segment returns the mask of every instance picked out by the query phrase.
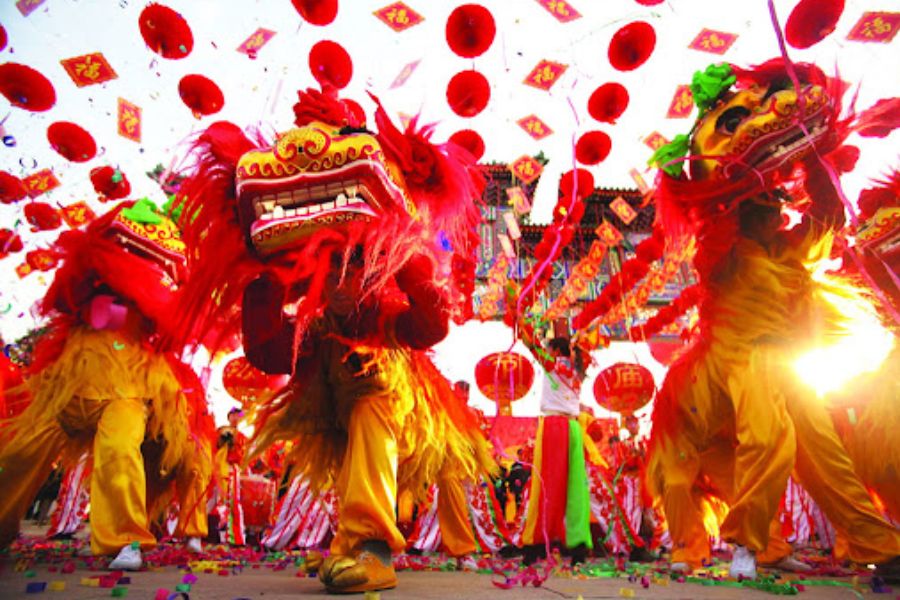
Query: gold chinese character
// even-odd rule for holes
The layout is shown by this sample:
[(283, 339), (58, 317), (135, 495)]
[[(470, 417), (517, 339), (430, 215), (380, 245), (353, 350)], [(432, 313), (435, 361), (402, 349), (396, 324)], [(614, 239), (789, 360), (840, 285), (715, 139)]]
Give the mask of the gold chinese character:
[(75, 68), (76, 74), (77, 74), (89, 79), (97, 79), (100, 74), (100, 64), (92, 62), (91, 58), (89, 57), (82, 63), (78, 63)]
[(569, 11), (566, 2), (562, 0), (550, 0), (546, 5), (549, 10), (563, 16), (569, 16)]
[(265, 43), (265, 39), (262, 33), (258, 32), (249, 39), (247, 40), (246, 45), (247, 50), (257, 49)]
[(880, 16), (876, 16), (871, 22), (867, 22), (863, 27), (862, 34), (870, 38), (890, 32), (892, 28), (892, 24), (885, 22)]
[(393, 8), (385, 14), (389, 21), (399, 24), (404, 25), (409, 23), (409, 17), (406, 9), (402, 8)]
[(138, 117), (132, 109), (124, 108), (122, 114), (121, 122), (123, 127), (129, 134), (134, 132), (139, 121)]
[(632, 366), (626, 366), (616, 369), (616, 380), (613, 387), (620, 388), (640, 388), (642, 385), (642, 379), (640, 370)]

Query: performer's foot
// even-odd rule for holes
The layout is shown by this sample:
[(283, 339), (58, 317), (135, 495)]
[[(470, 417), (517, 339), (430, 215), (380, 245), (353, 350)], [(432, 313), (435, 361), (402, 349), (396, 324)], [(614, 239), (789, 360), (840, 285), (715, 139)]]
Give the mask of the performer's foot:
[(877, 565), (872, 576), (881, 578), (885, 583), (893, 585), (900, 585), (900, 555), (891, 560)]
[(187, 551), (191, 553), (198, 554), (202, 552), (202, 545), (201, 538), (197, 537), (189, 537), (185, 543), (185, 547)]
[(669, 571), (673, 573), (685, 575), (692, 573), (692, 567), (686, 562), (673, 562), (669, 567)]
[(122, 548), (114, 560), (107, 566), (111, 570), (125, 570), (132, 571), (140, 569), (142, 565), (142, 555), (139, 547), (136, 548), (131, 545), (128, 545)]
[(324, 558), (321, 552), (314, 550), (310, 550), (305, 557), (304, 568), (307, 573), (316, 573), (321, 569), (324, 559)]
[(812, 566), (798, 559), (791, 555), (789, 555), (772, 564), (762, 565), (767, 567), (789, 572), (800, 573), (812, 571)]
[(331, 593), (356, 593), (394, 588), (397, 584), (397, 577), (391, 561), (390, 551), (386, 543), (382, 541), (368, 541), (363, 544), (363, 549), (356, 557), (337, 555), (332, 555), (325, 559), (318, 572), (320, 580), (324, 583), (327, 591)]
[(756, 568), (756, 559), (755, 554), (744, 546), (736, 545), (733, 553), (731, 565), (729, 571), (730, 577), (735, 578), (755, 579), (757, 575)]
[(465, 556), (456, 557), (456, 566), (457, 570), (462, 571), (476, 571), (478, 567), (477, 561), (470, 555), (463, 555)]

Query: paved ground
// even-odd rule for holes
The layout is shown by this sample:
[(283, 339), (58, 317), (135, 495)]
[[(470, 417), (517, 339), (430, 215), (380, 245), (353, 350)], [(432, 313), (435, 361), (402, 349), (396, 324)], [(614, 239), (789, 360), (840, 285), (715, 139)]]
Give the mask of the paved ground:
[[(327, 596), (317, 579), (306, 576), (301, 567), (303, 556), (299, 553), (268, 555), (248, 549), (209, 548), (200, 561), (175, 545), (163, 545), (148, 556), (149, 566), (142, 571), (121, 574), (128, 579), (116, 582), (104, 568), (107, 561), (78, 556), (83, 541), (71, 543), (47, 542), (38, 536), (26, 535), (22, 543), (0, 557), (0, 599), (44, 597), (77, 600), (121, 597), (155, 600), (218, 600), (323, 598)], [(775, 592), (790, 592), (788, 581), (799, 587), (801, 598), (830, 600), (862, 598), (900, 598), (900, 589), (881, 595), (872, 595), (867, 577), (815, 577), (797, 585), (797, 577), (774, 577), (770, 574), (752, 585), (769, 589), (762, 591), (743, 584), (702, 577), (680, 582), (669, 577), (657, 565), (628, 567), (633, 573), (617, 571), (613, 562), (592, 560), (579, 575), (565, 570), (554, 573), (538, 587), (517, 585), (507, 591), (494, 586), (502, 577), (485, 573), (446, 570), (451, 566), (441, 557), (400, 557), (399, 588), (365, 596), (365, 600), (422, 599), (452, 598), (457, 599), (602, 599), (637, 598), (677, 600), (714, 598), (721, 599), (747, 599), (773, 597)], [(515, 577), (517, 562), (483, 559), (479, 565), (502, 568)], [(27, 587), (40, 588), (43, 582), (45, 590), (28, 594)], [(97, 587), (101, 577), (107, 578), (103, 583), (114, 587)]]

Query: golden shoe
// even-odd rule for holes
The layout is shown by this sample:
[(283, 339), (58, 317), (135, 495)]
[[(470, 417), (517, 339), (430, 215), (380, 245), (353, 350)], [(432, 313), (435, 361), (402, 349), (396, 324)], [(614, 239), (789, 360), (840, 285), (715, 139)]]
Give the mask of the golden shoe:
[(320, 551), (312, 550), (307, 553), (303, 564), (304, 570), (308, 573), (317, 573), (321, 568), (323, 564), (324, 558)]
[(395, 571), (392, 565), (385, 565), (373, 554), (363, 551), (356, 557), (333, 555), (324, 560), (319, 571), (319, 577), (325, 586), (328, 592), (337, 594), (356, 593), (394, 588), (397, 584), (397, 579)]

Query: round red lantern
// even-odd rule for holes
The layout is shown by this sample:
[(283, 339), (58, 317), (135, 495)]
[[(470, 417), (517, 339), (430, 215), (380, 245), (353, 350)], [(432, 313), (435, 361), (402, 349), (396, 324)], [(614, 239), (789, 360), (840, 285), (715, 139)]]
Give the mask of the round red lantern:
[(655, 388), (653, 377), (649, 370), (639, 364), (629, 363), (617, 363), (599, 373), (594, 383), (593, 389), (595, 398), (599, 405), (608, 410), (628, 415), (643, 407), (652, 398)]
[(244, 356), (231, 359), (226, 365), (223, 371), (223, 386), (228, 394), (245, 405), (256, 403), (272, 397), (285, 382), (287, 376), (270, 375), (254, 367)]
[(503, 406), (521, 398), (529, 391), (534, 380), (534, 368), (528, 359), (521, 355), (514, 352), (498, 352), (487, 355), (478, 362), (475, 368), (475, 379), (479, 389), (485, 396), (498, 402)]

